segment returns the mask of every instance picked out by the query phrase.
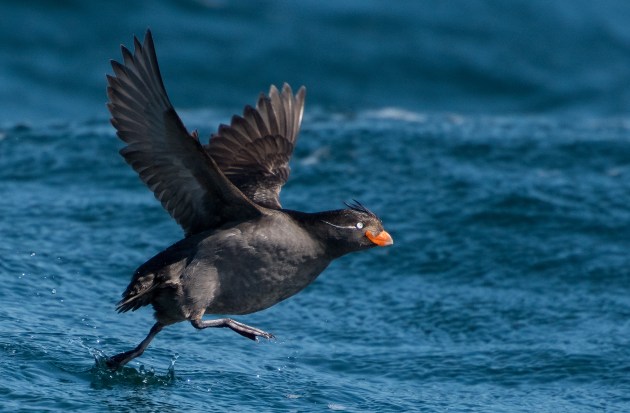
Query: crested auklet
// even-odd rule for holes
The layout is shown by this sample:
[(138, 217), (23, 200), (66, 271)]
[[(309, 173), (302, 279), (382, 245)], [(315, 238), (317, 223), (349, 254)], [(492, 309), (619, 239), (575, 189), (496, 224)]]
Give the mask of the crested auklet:
[(135, 349), (115, 355), (107, 360), (109, 368), (116, 369), (142, 354), (156, 334), (166, 326), (182, 321), (190, 321), (195, 328), (226, 327), (252, 340), (258, 337), (273, 338), (271, 334), (228, 318), (202, 320), (204, 314), (247, 314), (263, 310), (299, 292), (307, 286), (336, 258), (348, 253), (394, 243), (378, 217), (356, 200), (347, 209), (310, 213), (282, 209), (278, 196), (289, 175), (289, 164), (301, 123), (306, 89), (302, 86), (295, 95), (287, 83), (280, 91), (272, 85), (267, 97), (261, 93), (255, 108), (247, 105), (242, 116), (233, 116), (230, 125), (221, 125), (206, 145), (201, 144), (196, 131), (189, 133), (171, 104), (162, 81), (151, 33), (148, 29), (143, 44), (134, 36), (134, 53), (121, 45), (123, 62), (111, 61), (115, 76), (107, 75), (108, 106), (117, 135), (127, 145), (119, 151), (184, 231), (185, 237), (150, 259), (136, 270), (117, 307), (120, 313), (152, 304), (156, 321), (145, 339)]

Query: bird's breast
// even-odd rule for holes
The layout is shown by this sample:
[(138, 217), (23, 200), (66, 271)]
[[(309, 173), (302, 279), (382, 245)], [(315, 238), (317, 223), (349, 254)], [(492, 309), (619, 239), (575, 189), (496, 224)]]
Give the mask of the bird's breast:
[(212, 247), (218, 283), (217, 293), (208, 307), (207, 312), (231, 314), (243, 314), (255, 312), (269, 307), (299, 292), (311, 283), (326, 267), (331, 261), (324, 256), (323, 248), (304, 231), (300, 228), (276, 222), (259, 225), (244, 225), (230, 229), (217, 239)]

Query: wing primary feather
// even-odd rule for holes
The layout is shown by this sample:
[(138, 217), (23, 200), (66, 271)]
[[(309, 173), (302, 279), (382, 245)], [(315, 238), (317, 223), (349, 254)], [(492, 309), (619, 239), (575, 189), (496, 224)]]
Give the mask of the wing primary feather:
[(223, 174), (195, 137), (189, 134), (171, 104), (163, 84), (155, 51), (151, 32), (147, 30), (143, 43), (135, 36), (133, 54), (126, 46), (121, 46), (122, 62), (111, 61), (114, 75), (107, 75), (107, 93), (109, 100), (107, 106), (112, 116), (111, 123), (116, 128), (118, 137), (127, 144), (120, 152), (123, 157), (139, 175), (164, 207), (182, 227), (187, 236), (220, 226), (227, 222), (250, 219), (261, 215), (264, 211), (254, 204), (233, 185)]
[(292, 104), (294, 97), (290, 86), (286, 83), (283, 84), (282, 92), (283, 110), (285, 114), (286, 129), (286, 137), (290, 139), (294, 136), (293, 125), (293, 117), (294, 117)]
[(248, 105), (244, 108), (244, 118), (249, 119), (253, 126), (257, 131), (257, 138), (259, 138), (270, 135), (270, 132), (266, 124), (259, 111)]
[(270, 135), (275, 135), (279, 134), (278, 124), (270, 99), (262, 94), (261, 95), (257, 104), (257, 108), (260, 113), (262, 118), (267, 122), (268, 126), (268, 130)]
[(304, 105), (305, 89), (302, 85), (295, 96), (289, 84), (284, 83), (280, 91), (275, 85), (271, 85), (267, 96), (261, 93), (256, 102), (256, 107), (244, 106), (243, 116), (233, 116), (230, 125), (220, 125), (217, 133), (212, 136), (209, 143), (205, 148), (228, 178), (249, 198), (260, 205), (271, 208), (280, 208), (279, 195), (282, 186), (287, 180), (290, 172), (289, 163), (299, 131)]
[(282, 101), (279, 93), (277, 88), (272, 85), (269, 93), (271, 101), (272, 108), (278, 124), (278, 134), (286, 137), (286, 127), (285, 114), (282, 107)]
[(302, 85), (295, 96), (295, 107), (298, 113), (294, 117), (294, 122), (295, 140), (297, 138), (302, 120), (304, 109), (304, 105), (306, 92), (306, 88)]

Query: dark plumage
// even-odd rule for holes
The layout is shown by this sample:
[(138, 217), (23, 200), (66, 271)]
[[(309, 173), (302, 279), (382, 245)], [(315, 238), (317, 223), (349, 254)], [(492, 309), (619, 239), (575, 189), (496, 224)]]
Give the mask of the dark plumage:
[(151, 34), (148, 30), (143, 45), (134, 37), (134, 54), (122, 46), (123, 63), (111, 61), (115, 76), (108, 75), (108, 105), (117, 134), (126, 145), (120, 152), (169, 213), (183, 228), (186, 237), (159, 253), (137, 269), (117, 308), (120, 313), (151, 304), (154, 308), (156, 321), (147, 337), (134, 349), (114, 356), (107, 363), (113, 368), (118, 368), (143, 353), (152, 339), (164, 326), (182, 321), (190, 321), (195, 328), (227, 327), (250, 339), (259, 337), (272, 338), (271, 334), (228, 318), (201, 320), (204, 314), (247, 314), (265, 309), (297, 293), (313, 281), (334, 259), (347, 253), (394, 243), (378, 217), (358, 202), (347, 204), (348, 209), (314, 213), (307, 213), (282, 209), (278, 196), (289, 175), (289, 161), (295, 145), (303, 113), (305, 88), (301, 87), (295, 95), (286, 83), (280, 91), (272, 85), (268, 97), (261, 94), (255, 108), (246, 105), (243, 116), (234, 116), (230, 125), (221, 125), (205, 147), (200, 143), (196, 133), (189, 134), (169, 101), (161, 78)]

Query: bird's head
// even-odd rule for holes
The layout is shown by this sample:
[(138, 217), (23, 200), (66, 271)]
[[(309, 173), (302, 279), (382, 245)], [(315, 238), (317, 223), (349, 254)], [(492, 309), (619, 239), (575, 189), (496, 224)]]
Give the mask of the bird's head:
[(338, 255), (342, 255), (346, 253), (378, 246), (384, 247), (393, 244), (393, 240), (389, 233), (384, 230), (381, 220), (375, 214), (356, 200), (352, 203), (346, 203), (347, 209), (330, 211), (320, 218), (327, 237), (332, 243)]

